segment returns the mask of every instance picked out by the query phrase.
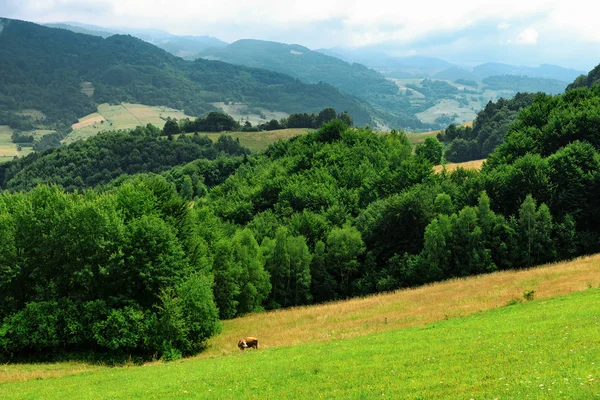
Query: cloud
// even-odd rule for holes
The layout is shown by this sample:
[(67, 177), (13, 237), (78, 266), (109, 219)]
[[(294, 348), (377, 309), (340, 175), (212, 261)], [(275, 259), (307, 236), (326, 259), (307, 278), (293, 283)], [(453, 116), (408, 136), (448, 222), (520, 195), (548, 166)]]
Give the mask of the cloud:
[(515, 43), (529, 45), (533, 45), (537, 44), (537, 39), (538, 41), (539, 34), (536, 29), (532, 28), (527, 28), (519, 34)]
[(498, 30), (499, 29), (502, 30), (506, 30), (510, 28), (510, 24), (507, 23), (507, 22), (503, 22), (497, 25)]

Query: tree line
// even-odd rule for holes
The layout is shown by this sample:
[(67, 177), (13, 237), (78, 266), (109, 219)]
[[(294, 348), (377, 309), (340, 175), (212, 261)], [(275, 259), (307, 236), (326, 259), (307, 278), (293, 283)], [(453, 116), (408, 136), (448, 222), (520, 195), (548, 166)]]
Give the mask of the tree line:
[(165, 124), (162, 131), (162, 135), (166, 136), (170, 136), (181, 133), (210, 132), (238, 131), (251, 132), (269, 131), (290, 128), (320, 128), (322, 125), (335, 119), (341, 120), (348, 126), (353, 126), (353, 120), (349, 113), (345, 111), (339, 114), (333, 108), (329, 107), (320, 111), (319, 113), (294, 113), (285, 118), (279, 120), (273, 119), (267, 122), (254, 126), (247, 120), (242, 124), (226, 113), (218, 111), (211, 111), (205, 117), (196, 118), (193, 122), (189, 118), (185, 118), (178, 121), (174, 119), (168, 119)]

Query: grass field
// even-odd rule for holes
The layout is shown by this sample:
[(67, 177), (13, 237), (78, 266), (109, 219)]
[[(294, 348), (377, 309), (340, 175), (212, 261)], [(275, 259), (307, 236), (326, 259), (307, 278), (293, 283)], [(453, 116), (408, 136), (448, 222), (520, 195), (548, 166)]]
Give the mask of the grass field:
[(435, 172), (441, 172), (445, 168), (447, 172), (451, 172), (455, 170), (459, 167), (466, 169), (475, 169), (480, 170), (483, 164), (486, 159), (479, 159), (481, 160), (476, 160), (459, 163), (449, 163), (442, 165), (438, 165), (433, 167)]
[[(447, 374), (442, 381), (459, 383), (462, 379), (477, 381), (479, 363), (485, 360), (486, 366), (502, 352), (509, 351), (513, 345), (515, 361), (508, 353), (496, 370), (487, 370), (488, 380), (472, 394), (462, 393), (458, 398), (494, 398), (478, 390), (505, 388), (504, 383), (525, 387), (537, 376), (544, 376), (544, 386), (548, 375), (563, 373), (574, 384), (574, 365), (557, 365), (548, 360), (571, 349), (578, 358), (594, 350), (598, 369), (600, 365), (598, 332), (600, 319), (590, 320), (572, 313), (591, 313), (600, 318), (600, 294), (598, 290), (585, 290), (600, 287), (600, 255), (527, 270), (502, 272), (463, 279), (457, 279), (408, 290), (346, 301), (251, 315), (223, 322), (223, 333), (210, 340), (207, 351), (196, 357), (169, 364), (151, 363), (141, 367), (109, 367), (80, 363), (21, 364), (0, 366), (0, 398), (58, 398), (63, 392), (67, 398), (119, 398), (176, 397), (184, 394), (181, 389), (196, 397), (227, 397), (228, 389), (236, 390), (231, 397), (280, 398), (299, 390), (321, 391), (318, 385), (331, 385), (339, 389), (338, 397), (355, 398), (369, 386), (385, 388), (384, 393), (402, 395), (403, 386), (391, 388), (396, 380), (393, 370), (405, 377), (408, 372), (418, 389), (425, 390), (439, 374)], [(267, 382), (270, 374), (260, 372), (260, 382), (243, 382), (232, 372), (239, 366), (253, 371), (280, 371), (285, 385), (277, 386), (278, 380)], [(553, 317), (546, 308), (523, 312), (527, 322), (524, 326), (513, 323), (513, 310), (533, 310), (533, 304), (563, 304), (566, 310), (559, 310), (560, 318)], [(236, 348), (237, 338), (249, 335), (260, 337), (259, 353), (241, 352)], [(351, 380), (365, 371), (375, 373), (383, 378), (352, 386)], [(523, 292), (535, 289), (535, 301), (531, 304), (503, 307), (510, 302), (523, 301)], [(432, 355), (443, 365), (455, 366), (445, 372), (431, 363), (420, 370), (419, 363)], [(381, 357), (396, 357), (392, 360), (380, 360), (373, 366), (372, 357), (357, 350), (364, 344)], [(429, 396), (442, 394), (451, 398), (447, 387), (436, 384)], [(576, 292), (585, 292), (579, 296), (545, 302), (550, 298)], [(457, 347), (440, 350), (454, 339)], [(315, 369), (328, 375), (312, 376)], [(501, 379), (500, 372), (506, 372), (505, 383)], [(521, 398), (516, 392), (506, 398)], [(424, 393), (411, 398), (428, 398)], [(245, 385), (255, 389), (245, 393)], [(565, 325), (575, 330), (565, 332)], [(146, 390), (157, 390), (152, 396)], [(469, 342), (473, 347), (460, 347)], [(581, 299), (573, 304), (570, 299)], [(547, 360), (550, 365), (539, 365)], [(487, 387), (494, 383), (502, 386)], [(565, 337), (576, 342), (566, 342)], [(78, 393), (83, 386), (86, 391)]]
[(150, 123), (158, 127), (163, 128), (166, 117), (177, 118), (194, 118), (184, 114), (183, 112), (166, 107), (152, 106), (125, 103), (117, 105), (110, 105), (105, 103), (98, 106), (98, 112), (86, 116), (79, 119), (79, 122), (72, 126), (73, 130), (62, 142), (68, 143), (93, 136), (103, 131), (135, 128), (136, 126), (143, 125)]
[(456, 114), (455, 123), (460, 124), (468, 121), (472, 121), (476, 116), (476, 111), (479, 111), (482, 107), (479, 103), (475, 104), (471, 104), (467, 107), (460, 105), (457, 100), (451, 99), (442, 100), (434, 106), (416, 115), (423, 123), (434, 123), (437, 118), (443, 115), (452, 115)]
[(312, 130), (308, 128), (292, 128), (288, 129), (258, 132), (223, 132), (219, 133), (211, 132), (200, 132), (199, 135), (205, 135), (215, 141), (222, 135), (233, 136), (231, 137), (239, 139), (240, 143), (254, 152), (265, 150), (269, 145), (279, 140), (286, 140), (298, 135), (306, 134), (308, 132)]
[[(440, 134), (441, 130), (434, 130), (436, 131), (421, 132), (411, 133), (407, 133), (407, 136), (412, 145), (415, 146), (419, 144), (423, 144), (426, 138), (429, 137), (436, 137), (439, 132)], [(461, 126), (463, 126), (468, 127), (466, 126), (472, 127), (473, 123), (473, 121), (469, 121), (462, 124)]]
[(413, 146), (415, 146), (419, 144), (423, 144), (426, 138), (430, 137), (434, 137), (435, 138), (440, 131), (436, 130), (437, 131), (422, 132), (412, 133), (408, 133), (406, 134), (409, 140)]
[(346, 340), (338, 340), (277, 349), (250, 350), (225, 357), (184, 360), (167, 364), (155, 363), (141, 367), (103, 368), (53, 379), (33, 380), (0, 384), (0, 397), (26, 399), (70, 399), (227, 398), (296, 399), (331, 398), (366, 399), (370, 398), (447, 399), (590, 399), (600, 397), (600, 348), (598, 338), (600, 315), (600, 289), (594, 288), (580, 293), (497, 308), (488, 312), (395, 331), (378, 333)]

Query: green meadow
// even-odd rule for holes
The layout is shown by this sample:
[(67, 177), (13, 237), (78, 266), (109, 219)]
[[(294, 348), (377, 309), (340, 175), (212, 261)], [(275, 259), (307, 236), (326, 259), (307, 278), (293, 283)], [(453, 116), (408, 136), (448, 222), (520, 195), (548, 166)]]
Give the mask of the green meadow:
[(508, 305), (465, 317), (440, 321), (423, 326), (408, 328), (347, 339), (254, 351), (236, 352), (226, 356), (198, 359), (188, 359), (170, 363), (153, 363), (138, 367), (99, 368), (53, 379), (40, 379), (0, 384), (0, 398), (43, 399), (87, 398), (91, 399), (208, 398), (341, 398), (364, 399), (368, 398), (449, 399), (588, 399), (600, 397), (600, 289), (593, 288), (574, 294)]

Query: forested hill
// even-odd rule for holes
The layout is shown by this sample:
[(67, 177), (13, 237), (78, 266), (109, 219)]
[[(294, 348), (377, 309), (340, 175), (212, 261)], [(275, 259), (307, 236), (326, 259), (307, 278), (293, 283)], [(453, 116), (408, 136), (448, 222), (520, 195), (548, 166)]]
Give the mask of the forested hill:
[(359, 95), (371, 92), (394, 94), (398, 92), (397, 86), (376, 71), (357, 63), (349, 63), (337, 58), (313, 51), (303, 46), (256, 40), (244, 39), (235, 42), (225, 47), (207, 49), (199, 55), (208, 59), (215, 59), (230, 63), (272, 70), (296, 77), (308, 83), (317, 83), (321, 81), (329, 83), (348, 93)]
[[(270, 71), (231, 65), (221, 62), (204, 60), (186, 61), (139, 39), (130, 36), (118, 35), (104, 38), (76, 33), (62, 29), (56, 29), (16, 20), (0, 19), (3, 29), (0, 34), (0, 102), (1, 118), (6, 119), (24, 109), (38, 109), (47, 116), (46, 124), (68, 126), (82, 116), (95, 111), (98, 103), (135, 102), (150, 105), (163, 105), (184, 110), (191, 115), (201, 115), (214, 108), (210, 103), (224, 101), (242, 102), (252, 106), (287, 112), (317, 112), (327, 107), (348, 111), (359, 126), (371, 123), (370, 113), (358, 100), (327, 84), (309, 85), (289, 76)], [(81, 91), (83, 82), (92, 82), (93, 94), (89, 97)]]
[(592, 86), (600, 84), (600, 63), (586, 75), (581, 75), (575, 79), (575, 81), (568, 86), (566, 90), (570, 90), (582, 87), (586, 87), (591, 88)]
[[(229, 136), (222, 136), (215, 142), (205, 136), (196, 135), (190, 136), (181, 136), (176, 140), (169, 140), (160, 137), (160, 131), (155, 127), (150, 125), (125, 132), (121, 131), (108, 132), (92, 137), (87, 140), (37, 153), (0, 165), (0, 189), (15, 191), (29, 190), (40, 184), (58, 184), (68, 190), (80, 190), (106, 184), (124, 174), (158, 173), (175, 166), (198, 160), (213, 160), (221, 156), (226, 157), (247, 155), (251, 152)], [(195, 177), (192, 190), (202, 191), (198, 185), (203, 186)]]
[(399, 94), (399, 89), (396, 84), (386, 78), (380, 73), (361, 64), (347, 62), (338, 58), (314, 51), (299, 45), (247, 39), (243, 39), (235, 42), (225, 47), (207, 49), (198, 55), (203, 58), (223, 61), (228, 63), (271, 70), (293, 76), (307, 83), (313, 83), (324, 82), (330, 84), (347, 93), (360, 97), (378, 110), (378, 116), (382, 122), (395, 126), (414, 128), (420, 128), (425, 126), (409, 111), (411, 107), (409, 100)]

